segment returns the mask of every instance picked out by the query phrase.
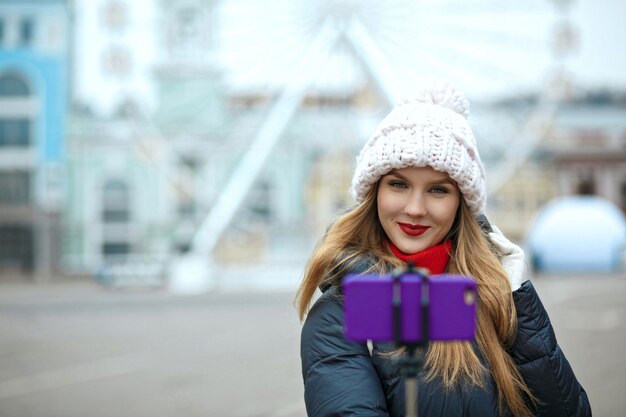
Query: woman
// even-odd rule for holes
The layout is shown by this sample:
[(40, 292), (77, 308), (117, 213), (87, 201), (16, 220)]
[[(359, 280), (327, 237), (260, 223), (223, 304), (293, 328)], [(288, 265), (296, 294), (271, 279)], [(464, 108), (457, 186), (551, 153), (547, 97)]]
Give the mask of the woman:
[[(386, 273), (411, 261), (434, 275), (446, 272), (472, 277), (477, 282), (478, 296), (476, 342), (431, 342), (425, 356), (425, 364), (418, 377), (419, 416), (591, 416), (587, 396), (558, 345), (547, 315), (531, 283), (524, 280), (524, 258), (521, 249), (509, 241), (497, 230), (486, 233), (477, 220), (484, 212), (485, 198), (484, 171), (472, 132), (466, 120), (469, 105), (463, 95), (447, 82), (434, 81), (414, 98), (400, 103), (380, 124), (359, 155), (352, 185), (352, 193), (359, 205), (336, 220), (310, 258), (297, 297), (300, 317), (306, 319), (302, 332), (301, 353), (307, 412), (309, 416), (404, 416), (404, 382), (395, 361), (400, 350), (394, 346), (357, 344), (344, 338), (341, 280), (348, 273)], [(309, 310), (318, 287), (323, 293)]]

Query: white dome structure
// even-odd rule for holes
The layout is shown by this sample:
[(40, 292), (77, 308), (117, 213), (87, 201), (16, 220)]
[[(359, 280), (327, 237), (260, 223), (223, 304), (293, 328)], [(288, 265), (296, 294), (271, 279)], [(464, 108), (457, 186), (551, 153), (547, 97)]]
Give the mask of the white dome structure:
[(562, 273), (615, 272), (622, 268), (626, 251), (626, 219), (620, 210), (607, 200), (593, 196), (571, 196), (557, 199), (549, 204), (540, 212), (531, 228), (527, 241), (528, 256), (537, 271), (549, 273)]

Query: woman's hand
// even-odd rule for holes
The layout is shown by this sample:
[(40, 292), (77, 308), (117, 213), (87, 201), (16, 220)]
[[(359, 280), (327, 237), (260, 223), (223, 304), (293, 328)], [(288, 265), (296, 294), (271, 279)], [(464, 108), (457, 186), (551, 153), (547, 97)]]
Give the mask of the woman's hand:
[(495, 247), (500, 253), (502, 255), (501, 262), (508, 276), (511, 286), (513, 292), (520, 288), (523, 282), (527, 280), (526, 275), (526, 269), (525, 255), (522, 249), (507, 239), (497, 227), (492, 225), (493, 232), (488, 235)]

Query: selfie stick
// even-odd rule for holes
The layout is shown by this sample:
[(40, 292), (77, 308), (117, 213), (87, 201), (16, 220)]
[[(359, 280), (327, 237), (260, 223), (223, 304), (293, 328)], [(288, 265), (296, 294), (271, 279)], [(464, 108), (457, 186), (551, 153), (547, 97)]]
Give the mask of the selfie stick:
[(427, 348), (431, 340), (443, 341), (462, 340), (471, 340), (475, 339), (476, 291), (476, 283), (469, 277), (458, 275), (444, 274), (431, 278), (429, 271), (418, 268), (409, 263), (406, 268), (399, 268), (392, 273), (383, 276), (375, 274), (350, 274), (343, 279), (345, 319), (344, 331), (347, 338), (359, 342), (369, 341), (384, 342), (392, 342), (403, 349), (396, 362), (404, 379), (406, 393), (405, 404), (407, 417), (417, 417), (418, 375), (425, 363)]
[[(423, 359), (429, 339), (429, 295), (428, 290), (429, 276), (426, 270), (416, 268), (412, 262), (409, 262), (406, 269), (394, 272), (393, 277), (393, 315), (394, 337), (397, 345), (405, 345), (407, 350), (405, 355), (400, 358), (399, 362), (401, 374), (405, 376), (405, 411), (406, 417), (418, 417), (417, 403), (418, 397), (417, 375), (423, 364)], [(421, 295), (421, 339), (419, 343), (402, 343), (401, 321), (401, 277), (406, 274), (419, 274), (421, 277), (421, 284), (422, 288)]]

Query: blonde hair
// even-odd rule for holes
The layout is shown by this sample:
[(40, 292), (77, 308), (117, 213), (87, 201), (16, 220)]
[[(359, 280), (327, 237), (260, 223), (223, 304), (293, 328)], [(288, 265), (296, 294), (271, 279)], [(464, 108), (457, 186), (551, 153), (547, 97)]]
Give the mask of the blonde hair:
[[(500, 411), (506, 405), (515, 417), (529, 417), (533, 415), (525, 399), (535, 404), (536, 400), (525, 383), (512, 359), (505, 349), (513, 342), (516, 334), (516, 313), (509, 281), (496, 253), (480, 226), (462, 199), (449, 237), (454, 244), (447, 272), (473, 277), (477, 285), (478, 297), (476, 343), (487, 362), (497, 388)], [(300, 318), (304, 319), (316, 290), (321, 285), (339, 285), (341, 278), (364, 258), (369, 260), (367, 272), (386, 273), (404, 264), (392, 254), (386, 243), (386, 236), (379, 222), (376, 203), (378, 187), (377, 183), (367, 194), (361, 204), (339, 218), (330, 227), (309, 260), (304, 273), (304, 277), (296, 295), (296, 302)], [(439, 375), (446, 389), (465, 381), (483, 387), (486, 370), (469, 342), (430, 342), (425, 363), (428, 381)]]

